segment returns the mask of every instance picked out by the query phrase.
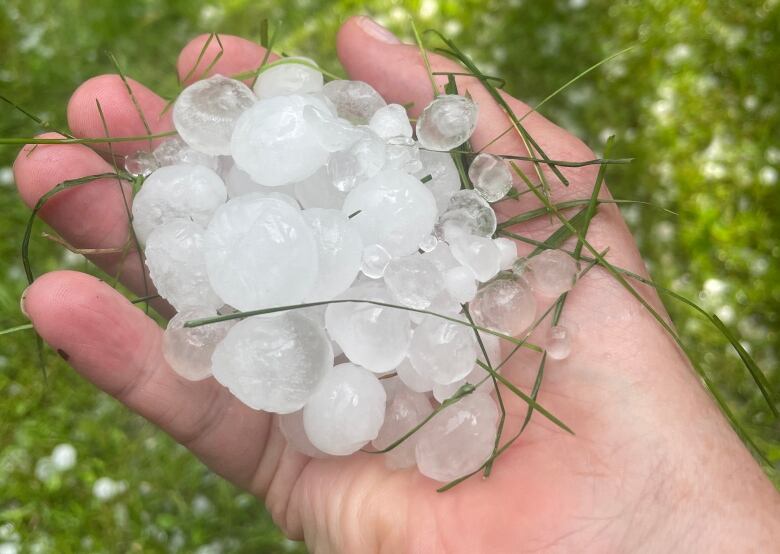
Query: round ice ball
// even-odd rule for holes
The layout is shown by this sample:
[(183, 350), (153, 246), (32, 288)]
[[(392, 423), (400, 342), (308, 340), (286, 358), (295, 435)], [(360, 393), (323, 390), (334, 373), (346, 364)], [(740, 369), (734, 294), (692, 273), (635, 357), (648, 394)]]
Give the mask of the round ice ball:
[(372, 116), (369, 123), (369, 127), (378, 135), (384, 139), (388, 139), (394, 137), (412, 137), (412, 128), (406, 111), (403, 106), (396, 104), (389, 104), (378, 109)]
[(376, 376), (367, 370), (352, 363), (344, 363), (336, 366), (326, 374), (304, 408), (303, 417), (306, 434), (313, 445), (323, 452), (334, 455), (348, 455), (356, 451), (376, 437), (383, 423), (386, 399), (386, 392)]
[(279, 200), (249, 193), (231, 200), (217, 210), (206, 231), (205, 255), (208, 274), (212, 287), (224, 302), (242, 311), (299, 303), (310, 294), (318, 275), (318, 249), (314, 234), (298, 210)]
[(391, 260), (384, 272), (384, 282), (400, 304), (417, 309), (427, 309), (443, 290), (443, 277), (436, 265), (426, 257), (415, 254)]
[(478, 115), (478, 106), (469, 98), (458, 95), (438, 95), (421, 113), (416, 124), (416, 131), (418, 140), (423, 148), (438, 151), (448, 151), (464, 143), (472, 134), (476, 127)]
[(527, 282), (519, 278), (495, 279), (480, 289), (475, 297), (470, 303), (470, 308), (476, 324), (511, 336), (516, 336), (530, 327), (536, 314), (536, 301)]
[[(385, 449), (398, 440), (420, 423), (433, 411), (427, 395), (410, 390), (401, 383), (396, 381), (392, 387), (392, 392), (388, 394), (384, 422), (376, 438), (372, 441), (372, 445), (379, 450)], [(384, 454), (386, 466), (392, 469), (401, 469), (415, 466), (415, 448), (418, 434), (414, 433), (394, 448)]]
[(323, 74), (317, 69), (317, 64), (311, 59), (304, 57), (287, 57), (273, 63), (268, 66), (259, 74), (254, 86), (254, 91), (258, 98), (262, 99), (277, 96), (296, 94), (306, 94), (319, 92), (323, 86)]
[(546, 250), (527, 259), (526, 268), (529, 272), (528, 277), (532, 288), (541, 295), (549, 297), (556, 297), (573, 288), (577, 273), (577, 263), (571, 256), (560, 250)]
[(132, 206), (133, 228), (140, 243), (145, 244), (148, 237), (153, 230), (164, 223), (175, 220), (188, 220), (205, 227), (216, 209), (225, 202), (227, 195), (223, 181), (215, 172), (203, 166), (178, 164), (159, 168), (150, 175), (134, 198)]
[(177, 313), (168, 323), (162, 339), (162, 349), (163, 355), (173, 371), (188, 380), (195, 381), (205, 379), (211, 375), (212, 361), (212, 355), (217, 345), (226, 335), (235, 322), (231, 321), (218, 322), (189, 328), (184, 327), (185, 322), (217, 316), (216, 311), (203, 308), (191, 308)]
[(373, 87), (367, 83), (361, 81), (339, 80), (333, 80), (324, 85), (322, 92), (335, 106), (339, 117), (343, 118), (357, 125), (367, 125), (375, 112), (386, 105), (385, 101)]
[(430, 234), (436, 219), (437, 211), (435, 200), (432, 194), (418, 179), (398, 170), (385, 169), (350, 192), (345, 200), (342, 210), (347, 216), (358, 212), (352, 219), (357, 225), (362, 235), (364, 244), (379, 244), (395, 257), (406, 255), (416, 251), (420, 242)]
[(327, 110), (322, 100), (310, 95), (292, 95), (267, 98), (259, 101), (241, 115), (236, 123), (232, 136), (230, 149), (235, 162), (242, 170), (246, 171), (255, 182), (265, 186), (278, 186), (302, 180), (314, 174), (328, 159), (328, 152), (322, 147), (304, 119), (303, 112), (305, 106), (310, 105)]
[(513, 181), (511, 173), (507, 165), (502, 158), (488, 153), (479, 153), (472, 162), (468, 171), (468, 175), (473, 184), (474, 188), (489, 202), (495, 202), (504, 198), (511, 188)]
[(436, 224), (436, 237), (449, 241), (458, 236), (465, 235), (472, 235), (490, 237), (495, 233), (497, 226), (496, 214), (490, 205), (475, 190), (458, 190), (451, 195), (448, 206), (441, 214)]
[(419, 374), (427, 376), (436, 383), (443, 384), (453, 383), (469, 374), (473, 367), (477, 356), (477, 345), (473, 329), (466, 325), (433, 316), (426, 316), (423, 321), (414, 331), (409, 351), (409, 359)]
[(472, 235), (460, 235), (455, 237), (449, 242), (453, 256), (465, 267), (471, 270), (479, 282), (486, 282), (493, 278), (500, 270), (500, 252), (498, 248), (490, 238)]
[(219, 75), (215, 75), (209, 78), (195, 82), (184, 89), (174, 103), (173, 112), (173, 125), (183, 140), (194, 149), (212, 155), (226, 155), (231, 153), (230, 142), (234, 126), (240, 115), (257, 101), (252, 91), (242, 82)]
[(247, 318), (233, 326), (220, 344), (216, 348), (212, 357), (212, 371), (215, 378), (243, 403), (254, 409), (284, 414), (293, 412), (303, 407), (324, 377), (333, 366), (333, 353), (330, 341), (325, 331), (311, 319), (293, 312), (286, 312), (276, 315)]

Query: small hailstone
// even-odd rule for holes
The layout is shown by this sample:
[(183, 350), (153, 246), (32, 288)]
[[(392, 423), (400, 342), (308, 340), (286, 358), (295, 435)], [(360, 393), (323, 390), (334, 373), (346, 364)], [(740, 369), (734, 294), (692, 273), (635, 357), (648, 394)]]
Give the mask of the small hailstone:
[(500, 254), (500, 268), (502, 271), (511, 269), (517, 258), (517, 245), (513, 240), (503, 237), (493, 238), (493, 242), (498, 249)]
[(279, 428), (281, 433), (287, 441), (289, 446), (300, 453), (313, 458), (325, 458), (329, 456), (313, 445), (306, 434), (303, 421), (303, 409), (293, 412), (279, 415), (278, 420)]
[[(408, 389), (399, 383), (388, 397), (383, 424), (376, 438), (372, 441), (372, 445), (378, 450), (386, 448), (402, 437), (425, 419), (432, 411), (432, 407), (426, 395)], [(415, 448), (417, 440), (417, 433), (414, 433), (397, 446), (384, 454), (386, 466), (391, 469), (401, 469), (415, 466)]]
[(231, 152), (235, 162), (240, 168), (248, 173), (255, 182), (265, 186), (279, 186), (299, 181), (312, 175), (327, 161), (329, 153), (321, 146), (303, 116), (304, 107), (311, 105), (327, 111), (323, 101), (311, 95), (290, 95), (273, 97), (261, 100), (242, 113), (235, 125), (230, 144)]
[(437, 151), (447, 151), (457, 147), (468, 140), (476, 128), (478, 113), (478, 107), (471, 99), (458, 95), (439, 95), (421, 113), (416, 124), (417, 137), (422, 147)]
[(214, 171), (202, 166), (176, 165), (159, 168), (150, 175), (134, 198), (132, 206), (133, 228), (139, 240), (143, 245), (154, 228), (174, 220), (188, 220), (203, 226), (207, 225), (216, 209), (225, 202), (227, 194), (223, 181)]
[(511, 267), (511, 271), (515, 276), (519, 277), (528, 278), (528, 259), (524, 257), (518, 257), (513, 263)]
[(383, 140), (368, 128), (361, 128), (361, 138), (354, 143), (349, 149), (333, 153), (328, 161), (327, 168), (334, 187), (341, 191), (349, 191), (353, 189), (359, 184), (376, 175), (384, 167), (386, 146)]
[(266, 197), (271, 196), (275, 193), (283, 193), (294, 198), (295, 194), (293, 185), (286, 185), (278, 187), (267, 187), (259, 184), (252, 180), (250, 176), (236, 165), (234, 163), (225, 174), (224, 180), (229, 198), (233, 198), (247, 194), (255, 193), (259, 193)]
[(234, 325), (216, 348), (212, 357), (212, 372), (217, 381), (228, 388), (240, 400), (253, 409), (279, 413), (291, 413), (303, 407), (324, 377), (333, 367), (333, 353), (330, 341), (324, 330), (308, 317), (292, 312), (286, 312), (272, 316), (248, 318)]
[(447, 269), (443, 274), (443, 279), (444, 287), (455, 300), (460, 303), (470, 302), (477, 293), (477, 282), (473, 271), (463, 266), (457, 266)]
[(309, 105), (303, 108), (303, 117), (320, 146), (329, 152), (336, 152), (348, 149), (363, 136), (361, 130), (346, 120), (338, 117), (326, 110)]
[(216, 316), (214, 311), (202, 308), (191, 308), (177, 313), (169, 322), (163, 334), (162, 345), (163, 356), (175, 373), (189, 380), (194, 381), (205, 379), (211, 375), (212, 361), (212, 355), (217, 345), (226, 335), (229, 329), (234, 325), (234, 321), (226, 321), (188, 328), (184, 327), (185, 322)]
[(473, 184), (474, 188), (478, 192), (489, 202), (495, 202), (504, 198), (512, 186), (512, 176), (504, 160), (494, 155), (486, 153), (480, 153), (472, 162), (468, 171), (469, 178)]
[[(398, 366), (407, 355), (411, 336), (410, 318), (406, 310), (362, 302), (330, 303), (326, 311), (326, 327), (332, 339), (339, 344), (345, 354), (351, 361), (377, 373), (381, 373), (392, 370)], [(381, 281), (359, 281), (341, 295), (337, 299), (366, 300), (394, 304), (392, 297), (387, 289)]]
[(474, 332), (469, 326), (429, 315), (414, 331), (409, 351), (409, 359), (416, 370), (421, 374), (430, 377), (435, 383), (448, 384), (463, 378), (472, 370), (477, 354), (477, 346)]
[(306, 94), (319, 92), (323, 86), (323, 74), (316, 69), (317, 65), (313, 60), (303, 57), (287, 57), (268, 66), (259, 74), (254, 86), (254, 91), (259, 99), (292, 94)]
[(385, 101), (373, 87), (367, 83), (361, 81), (333, 80), (324, 85), (322, 92), (336, 107), (338, 116), (346, 119), (354, 124), (368, 124), (372, 116), (381, 108), (387, 105)]
[(365, 276), (374, 279), (378, 279), (382, 278), (392, 258), (388, 251), (379, 244), (368, 245), (364, 250), (363, 249), (360, 269)]
[(436, 225), (436, 233), (438, 238), (449, 240), (460, 235), (473, 235), (490, 237), (495, 233), (497, 226), (496, 214), (490, 205), (474, 190), (460, 190), (451, 195), (448, 206), (440, 215)]
[(150, 174), (159, 167), (157, 161), (152, 153), (144, 150), (140, 150), (125, 157), (124, 164), (125, 170), (131, 175), (135, 177), (140, 176), (146, 176)]
[(526, 330), (533, 323), (536, 312), (536, 300), (527, 283), (521, 279), (515, 278), (513, 279), (497, 279), (482, 287), (470, 304), (471, 313), (477, 325), (498, 331), (511, 336), (515, 336)]
[(227, 155), (231, 153), (230, 142), (234, 127), (240, 115), (258, 101), (251, 89), (242, 82), (219, 75), (215, 75), (209, 78), (195, 82), (183, 90), (173, 105), (173, 120), (174, 126), (183, 140), (194, 149), (207, 154), (216, 155)]
[(318, 256), (317, 243), (311, 230), (298, 210), (279, 200), (255, 194), (249, 194), (230, 200), (216, 211), (206, 231), (205, 255), (208, 274), (212, 287), (224, 302), (242, 311), (299, 303), (310, 294), (317, 277)]
[(390, 291), (400, 304), (417, 309), (427, 309), (442, 290), (442, 277), (441, 273), (433, 262), (419, 255), (411, 255), (391, 260), (384, 273), (384, 281)]
[(345, 200), (342, 210), (348, 215), (361, 211), (351, 219), (358, 225), (365, 244), (380, 244), (393, 256), (401, 256), (410, 254), (416, 251), (421, 240), (431, 233), (436, 217), (436, 204), (432, 195), (419, 180), (398, 170), (385, 169), (350, 192)]
[(547, 355), (554, 360), (562, 360), (568, 357), (571, 352), (571, 331), (565, 326), (561, 325), (551, 326), (547, 335), (547, 346), (546, 344)]
[(463, 235), (454, 237), (450, 242), (451, 251), (456, 260), (472, 271), (479, 282), (487, 282), (497, 274), (500, 268), (500, 252), (491, 239), (485, 237), (470, 235)]
[(535, 292), (548, 297), (556, 297), (573, 288), (577, 273), (577, 263), (571, 256), (559, 250), (546, 250), (528, 259), (526, 265), (529, 272), (529, 281)]
[(193, 307), (206, 307), (215, 310), (224, 303), (215, 292), (209, 282), (204, 251), (204, 229), (197, 224), (183, 220), (174, 220), (157, 227), (147, 238), (145, 252), (145, 262), (152, 280), (160, 296), (165, 299), (177, 310)]
[(415, 450), (418, 469), (424, 475), (440, 482), (447, 482), (477, 470), (490, 456), (493, 450), (499, 413), (495, 403), (490, 395), (472, 393), (435, 415), (420, 431), (420, 435)]
[(424, 253), (428, 253), (433, 251), (436, 247), (438, 243), (438, 239), (433, 235), (429, 235), (423, 239), (418, 246), (420, 250)]
[(302, 212), (303, 217), (313, 232), (318, 250), (318, 275), (311, 292), (306, 299), (307, 301), (328, 300), (343, 292), (352, 284), (360, 268), (363, 249), (361, 237), (354, 226), (340, 210), (314, 208)]
[(446, 152), (439, 152), (427, 150), (419, 150), (419, 157), (422, 167), (415, 174), (419, 179), (431, 175), (431, 180), (424, 183), (433, 194), (440, 214), (447, 209), (452, 195), (461, 189), (461, 181), (459, 172), (450, 154)]
[(304, 428), (309, 439), (314, 446), (323, 452), (334, 455), (347, 455), (355, 452), (377, 436), (384, 420), (386, 392), (375, 375), (363, 368), (351, 363), (344, 363), (336, 366), (326, 374), (304, 408), (303, 412)]
[[(422, 167), (420, 159), (420, 152), (418, 144), (412, 138), (401, 136), (388, 139), (386, 145), (386, 158), (385, 162), (387, 167), (397, 169), (413, 175), (418, 173)], [(425, 177), (425, 175), (421, 175), (420, 178)]]
[(406, 111), (404, 107), (398, 104), (389, 104), (378, 109), (370, 119), (369, 126), (374, 132), (384, 139), (401, 136), (411, 138), (413, 133), (411, 125)]
[(429, 377), (418, 372), (407, 358), (396, 369), (397, 375), (401, 382), (412, 391), (422, 393), (431, 391), (435, 384)]
[(219, 165), (219, 158), (199, 151), (192, 148), (179, 136), (174, 136), (163, 141), (156, 147), (153, 153), (155, 159), (159, 167), (181, 164), (188, 165), (201, 165), (217, 172)]
[(323, 167), (311, 176), (294, 184), (294, 194), (296, 198), (305, 209), (314, 208), (337, 209), (341, 209), (347, 193), (340, 191), (334, 187), (326, 168)]
[(51, 462), (55, 470), (60, 471), (66, 471), (71, 469), (75, 466), (77, 459), (77, 450), (70, 444), (65, 443), (57, 445), (52, 451), (51, 456)]

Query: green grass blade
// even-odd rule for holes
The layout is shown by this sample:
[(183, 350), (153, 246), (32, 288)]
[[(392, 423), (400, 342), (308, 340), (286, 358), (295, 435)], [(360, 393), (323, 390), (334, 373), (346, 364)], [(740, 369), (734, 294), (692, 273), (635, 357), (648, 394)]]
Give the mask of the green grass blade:
[(5, 335), (12, 334), (17, 332), (29, 330), (33, 329), (33, 325), (30, 323), (24, 324), (9, 328), (0, 331), (0, 336)]

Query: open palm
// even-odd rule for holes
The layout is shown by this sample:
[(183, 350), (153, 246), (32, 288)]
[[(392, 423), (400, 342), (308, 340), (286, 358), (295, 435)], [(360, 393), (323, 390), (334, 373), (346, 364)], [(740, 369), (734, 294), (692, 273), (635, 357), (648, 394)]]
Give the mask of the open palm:
[[(60, 271), (43, 275), (26, 292), (23, 305), (41, 336), (90, 381), (164, 429), (222, 476), (264, 499), (278, 524), (293, 538), (303, 538), (315, 552), (559, 552), (710, 551), (713, 544), (732, 551), (768, 551), (779, 542), (780, 499), (700, 386), (683, 355), (642, 306), (598, 267), (588, 273), (569, 296), (563, 318), (580, 327), (574, 350), (566, 361), (548, 362), (539, 401), (574, 429), (573, 437), (537, 415), (521, 439), (499, 459), (489, 480), (474, 478), (445, 493), (436, 493), (437, 484), (412, 470), (389, 472), (379, 457), (361, 453), (344, 459), (310, 460), (287, 447), (270, 414), (249, 410), (213, 379), (191, 383), (171, 372), (160, 353), (161, 328), (107, 284), (82, 273)], [(417, 47), (403, 45), (365, 18), (353, 18), (344, 25), (338, 37), (339, 55), (350, 77), (371, 83), (388, 101), (412, 105), (415, 114), (430, 101), (431, 87)], [(40, 213), (73, 246), (88, 249), (120, 249), (128, 240), (126, 203), (132, 192), (107, 178), (57, 194)], [(59, 144), (23, 149), (14, 167), (20, 195), (30, 206), (60, 181), (113, 171), (110, 161), (85, 145)], [(118, 75), (91, 78), (75, 92), (68, 106), (68, 121), (76, 137), (96, 137), (106, 134), (95, 103), (99, 100), (111, 136), (141, 136), (147, 131)], [(645, 270), (633, 239), (614, 205), (602, 205), (589, 230), (588, 240), (618, 266), (643, 274)], [(523, 122), (551, 159), (582, 161), (594, 156), (579, 140), (533, 112)], [(508, 127), (508, 118), (476, 81), (462, 76), (458, 91), (468, 91), (480, 105), (480, 121), (472, 143), (479, 149)], [(210, 72), (231, 75), (256, 68), (265, 53), (262, 47), (238, 37), (221, 36), (224, 53)], [(92, 260), (140, 295), (144, 290), (143, 267), (136, 256), (99, 252)], [(172, 129), (163, 98), (132, 80), (128, 81), (153, 133)], [(567, 189), (551, 179), (555, 201), (588, 197), (595, 180), (595, 166), (563, 170), (572, 183)], [(539, 356), (530, 352), (516, 355), (503, 374), (525, 390), (531, 389)], [(207, 37), (201, 35), (186, 46), (177, 61), (181, 77), (192, 69)], [(541, 217), (518, 228), (523, 235), (542, 240), (559, 224)], [(510, 133), (489, 146), (488, 152), (526, 155), (521, 139)], [(503, 218), (538, 206), (526, 195), (497, 207)], [(507, 393), (510, 431), (518, 429), (527, 406)], [(131, 154), (149, 143), (114, 143), (115, 155)], [(463, 71), (452, 62), (433, 56), (434, 71)], [(638, 288), (648, 301), (664, 313), (653, 290)], [(522, 102), (505, 97), (519, 116), (529, 111)], [(212, 42), (206, 52), (204, 65), (217, 53), (218, 45)], [(733, 544), (727, 548), (717, 534), (725, 531)], [(161, 302), (156, 308), (170, 316), (170, 308)]]

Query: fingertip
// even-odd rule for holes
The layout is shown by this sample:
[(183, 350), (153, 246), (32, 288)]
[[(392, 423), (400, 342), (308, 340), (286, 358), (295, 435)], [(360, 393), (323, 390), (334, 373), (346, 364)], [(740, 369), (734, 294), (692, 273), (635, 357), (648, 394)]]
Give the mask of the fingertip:
[[(216, 40), (216, 35), (202, 34), (191, 40), (182, 50), (177, 61), (177, 69), (179, 78), (185, 85), (214, 74), (221, 74), (225, 76), (231, 76), (257, 69), (265, 56), (266, 49), (256, 43), (238, 36), (218, 34), (219, 41)], [(269, 57), (269, 62), (279, 58), (273, 52)]]

